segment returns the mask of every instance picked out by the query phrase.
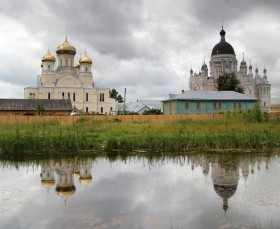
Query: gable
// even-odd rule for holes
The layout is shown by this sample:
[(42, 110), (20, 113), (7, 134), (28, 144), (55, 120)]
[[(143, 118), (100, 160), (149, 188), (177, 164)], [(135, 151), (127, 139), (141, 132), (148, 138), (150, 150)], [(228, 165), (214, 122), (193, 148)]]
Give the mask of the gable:
[(75, 78), (70, 76), (65, 76), (67, 77), (64, 77), (57, 82), (56, 87), (81, 87), (81, 83)]

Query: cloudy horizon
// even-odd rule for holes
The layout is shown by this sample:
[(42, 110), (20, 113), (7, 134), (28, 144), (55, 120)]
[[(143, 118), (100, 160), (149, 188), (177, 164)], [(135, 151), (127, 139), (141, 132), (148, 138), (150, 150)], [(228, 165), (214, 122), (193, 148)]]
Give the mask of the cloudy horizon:
[(29, 0), (1, 0), (0, 17), (1, 27), (0, 48), (0, 88), (2, 98), (23, 98), (23, 88), (36, 85), (37, 77), (41, 72), (41, 58), (46, 54), (48, 49), (56, 57), (55, 49), (63, 43), (66, 35), (70, 44), (76, 48), (75, 63), (83, 55), (86, 49), (88, 56), (93, 59), (93, 76), (97, 87), (116, 88), (121, 95), (127, 88), (127, 100), (132, 101), (144, 99), (166, 99), (170, 93), (178, 93), (183, 89), (188, 91), (189, 72), (192, 66), (194, 72), (198, 72), (204, 60), (208, 66), (212, 49), (219, 41), (222, 21), (226, 32), (226, 41), (233, 46), (239, 65), (242, 59), (243, 51), (248, 67), (251, 61), (254, 71), (257, 66), (261, 76), (265, 65), (267, 71), (268, 79), (272, 86), (271, 95), (273, 103), (280, 103), (280, 82), (277, 77), (280, 67), (279, 49), (277, 45), (280, 25), (279, 20), (280, 1), (274, 0), (263, 1), (259, 0), (236, 1), (228, 0), (199, 1), (191, 0), (162, 0), (158, 1), (138, 0), (114, 0), (110, 1), (98, 0), (86, 0), (82, 1), (64, 0), (35, 1)]

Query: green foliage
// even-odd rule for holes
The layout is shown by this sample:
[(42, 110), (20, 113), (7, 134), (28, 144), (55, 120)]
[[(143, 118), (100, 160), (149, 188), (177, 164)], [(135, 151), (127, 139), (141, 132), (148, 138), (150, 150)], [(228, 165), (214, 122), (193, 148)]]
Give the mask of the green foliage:
[(119, 94), (118, 93), (116, 90), (117, 89), (112, 88), (114, 89), (110, 90), (109, 91), (110, 98), (114, 98), (117, 102), (118, 100), (118, 103), (123, 103), (124, 101), (123, 102), (123, 97)]
[(225, 74), (218, 76), (220, 77), (216, 80), (217, 86), (218, 91), (234, 91), (245, 94), (244, 93), (244, 89), (239, 86), (240, 82), (239, 80), (234, 73), (225, 73)]
[(164, 113), (160, 111), (162, 110), (153, 108), (152, 109), (144, 111), (143, 114), (144, 115), (160, 115)]
[(36, 105), (36, 110), (39, 116), (43, 115), (45, 110), (43, 103), (37, 102)]
[[(225, 114), (225, 118), (221, 120), (200, 120), (185, 119), (174, 121), (168, 121), (162, 122), (154, 121), (125, 123), (117, 119), (111, 122), (107, 121), (103, 122), (83, 116), (79, 117), (73, 124), (60, 124), (57, 122), (4, 124), (0, 125), (0, 156), (14, 155), (12, 156), (23, 155), (33, 156), (40, 155), (63, 155), (80, 154), (85, 152), (89, 155), (94, 155), (102, 153), (119, 152), (125, 153), (148, 152), (152, 154), (163, 152), (170, 152), (174, 153), (178, 152), (198, 150), (237, 149), (275, 149), (280, 147), (280, 122), (277, 120), (268, 120), (265, 122), (258, 122), (259, 115), (257, 107), (253, 110), (241, 113), (237, 112)], [(265, 114), (261, 113), (261, 117), (265, 120)]]

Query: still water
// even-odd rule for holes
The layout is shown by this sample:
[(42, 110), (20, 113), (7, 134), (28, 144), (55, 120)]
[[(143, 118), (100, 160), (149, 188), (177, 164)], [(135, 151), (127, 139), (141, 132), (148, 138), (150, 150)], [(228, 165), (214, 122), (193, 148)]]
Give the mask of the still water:
[(280, 228), (280, 163), (279, 156), (255, 155), (234, 155), (228, 154), (194, 155), (154, 158), (132, 157), (125, 159), (110, 160), (105, 158), (77, 158), (61, 160), (49, 160), (15, 163), (4, 161), (0, 162), (1, 166), (0, 179), (0, 228), (87, 228), (104, 229), (111, 228), (148, 229), (153, 228), (168, 229), (195, 228)]

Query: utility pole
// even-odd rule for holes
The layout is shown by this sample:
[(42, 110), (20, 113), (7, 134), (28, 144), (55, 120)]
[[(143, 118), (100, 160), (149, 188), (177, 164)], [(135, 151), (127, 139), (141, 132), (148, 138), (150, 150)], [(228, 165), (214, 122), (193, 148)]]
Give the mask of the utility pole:
[(124, 105), (123, 110), (123, 114), (124, 116), (126, 112), (125, 108), (126, 96), (126, 89), (125, 87), (124, 96)]

